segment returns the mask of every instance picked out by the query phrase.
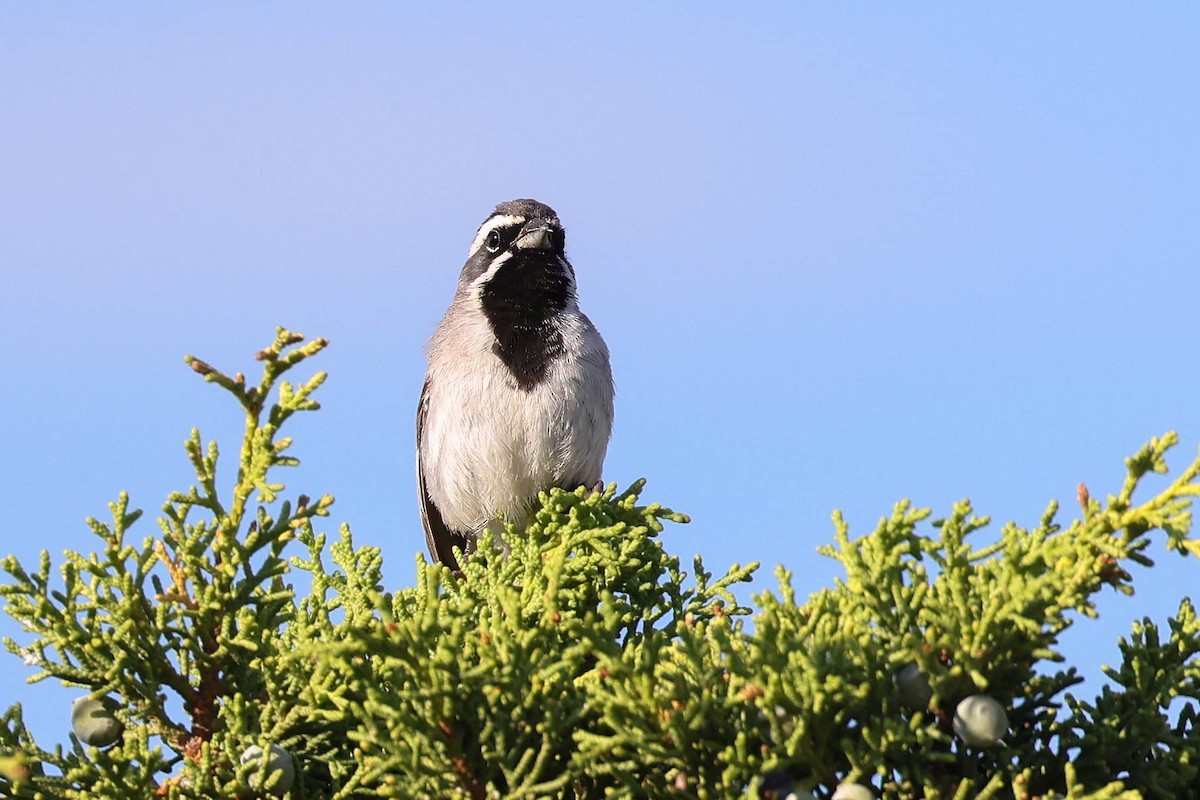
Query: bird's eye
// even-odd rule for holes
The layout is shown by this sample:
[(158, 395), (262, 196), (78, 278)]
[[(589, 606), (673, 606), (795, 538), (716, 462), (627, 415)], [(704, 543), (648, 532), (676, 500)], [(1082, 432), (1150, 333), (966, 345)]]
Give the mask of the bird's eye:
[(501, 237), (498, 231), (493, 230), (489, 234), (486, 241), (486, 245), (489, 252), (495, 253), (501, 248)]

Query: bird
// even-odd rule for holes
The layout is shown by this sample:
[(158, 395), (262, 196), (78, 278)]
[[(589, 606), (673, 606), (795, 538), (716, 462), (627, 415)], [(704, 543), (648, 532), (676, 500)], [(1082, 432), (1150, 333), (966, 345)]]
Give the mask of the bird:
[(482, 532), (489, 528), (506, 556), (510, 549), (503, 539), (504, 523), (525, 527), (539, 493), (554, 488), (598, 487), (612, 429), (615, 391), (608, 347), (595, 326), (579, 308), (574, 270), (566, 256), (565, 231), (555, 210), (533, 199), (517, 199), (499, 204), (476, 230), (452, 300), (426, 347), (428, 367), (417, 410), (417, 481), (420, 512), (431, 557), (456, 572), (460, 571), (453, 547), (470, 556)]

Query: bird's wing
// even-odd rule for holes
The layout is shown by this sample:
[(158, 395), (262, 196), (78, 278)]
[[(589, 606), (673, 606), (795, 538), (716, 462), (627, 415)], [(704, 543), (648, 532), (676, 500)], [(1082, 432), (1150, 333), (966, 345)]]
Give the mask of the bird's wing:
[(426, 484), (421, 456), (421, 448), (428, 409), (428, 395), (429, 383), (427, 379), (422, 390), (417, 412), (416, 451), (416, 468), (419, 506), (428, 548), (432, 558), (444, 564), (457, 573), (459, 569), (452, 548), (456, 543), (461, 549), (465, 547), (465, 538), (451, 532), (446, 525), (439, 510), (429, 495)]

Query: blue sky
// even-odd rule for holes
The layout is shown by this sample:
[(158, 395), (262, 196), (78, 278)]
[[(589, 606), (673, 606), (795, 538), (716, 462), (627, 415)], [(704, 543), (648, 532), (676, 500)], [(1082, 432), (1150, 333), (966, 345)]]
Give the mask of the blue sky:
[[(382, 547), (389, 586), (409, 586), (423, 541), (412, 488), (413, 416), (424, 370), (422, 346), (445, 308), (475, 228), (497, 201), (529, 195), (555, 206), (566, 225), (583, 307), (609, 340), (618, 388), (618, 416), (605, 476), (622, 484), (647, 476), (646, 498), (692, 514), (693, 524), (667, 530), (667, 547), (719, 571), (733, 562), (764, 561), (756, 589), (770, 588), (774, 563), (792, 567), (802, 594), (830, 584), (840, 571), (814, 549), (831, 538), (830, 511), (840, 507), (861, 534), (905, 496), (941, 515), (963, 496), (994, 518), (1032, 526), (1053, 497), (1069, 511), (1081, 480), (1099, 497), (1120, 488), (1123, 458), (1152, 436), (1179, 429), (1178, 468), (1200, 445), (1196, 348), (1200, 193), (1200, 66), (1194, 36), (1200, 13), (1194, 5), (814, 6), (455, 5), (123, 4), (119, 6), (22, 4), (0, 10), (0, 509), (0, 549), (35, 564), (39, 550), (93, 549), (84, 521), (124, 489), (152, 516), (167, 494), (192, 480), (181, 445), (193, 425), (222, 443), (231, 468), (241, 422), (232, 403), (182, 365), (185, 352), (246, 373), (278, 323), (333, 340), (318, 366), (330, 372), (321, 411), (292, 425), (303, 467), (290, 476), (289, 489), (338, 497), (329, 531), (348, 521), (358, 541)], [(1107, 597), (1100, 622), (1082, 622), (1065, 638), (1070, 660), (1094, 678), (1137, 616), (1165, 619), (1200, 576), (1200, 566), (1155, 549), (1161, 566), (1138, 575), (1136, 599)], [(20, 698), (43, 745), (66, 738), (67, 695), (47, 684), (23, 689), (26, 666), (0, 656), (1, 706)]]

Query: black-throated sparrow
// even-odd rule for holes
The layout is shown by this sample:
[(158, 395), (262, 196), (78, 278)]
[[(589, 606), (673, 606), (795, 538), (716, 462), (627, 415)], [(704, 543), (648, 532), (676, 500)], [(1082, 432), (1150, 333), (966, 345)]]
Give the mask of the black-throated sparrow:
[(569, 489), (598, 484), (612, 426), (614, 393), (608, 349), (599, 333), (577, 305), (574, 272), (564, 253), (565, 233), (554, 210), (530, 198), (501, 203), (478, 229), (461, 272), (455, 296), (428, 345), (428, 369), (417, 413), (417, 471), (419, 504), (431, 556), (457, 570), (452, 545), (471, 553), (479, 533), (488, 526), (499, 535), (502, 521), (523, 526), (539, 492), (554, 487)]

